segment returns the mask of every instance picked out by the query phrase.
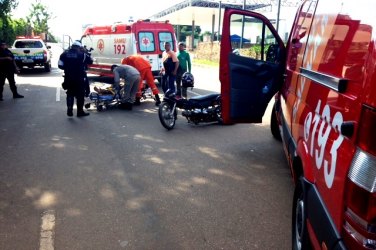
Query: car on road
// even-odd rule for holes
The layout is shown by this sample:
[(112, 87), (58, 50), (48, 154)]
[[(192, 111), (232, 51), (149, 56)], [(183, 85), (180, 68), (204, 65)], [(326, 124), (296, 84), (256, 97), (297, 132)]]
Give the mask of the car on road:
[(51, 60), (52, 54), (50, 46), (47, 46), (41, 38), (37, 36), (31, 37), (22, 36), (18, 36), (10, 49), (14, 56), (15, 61), (18, 67), (22, 70), (23, 67), (32, 68), (39, 66), (44, 68), (46, 72), (51, 72)]

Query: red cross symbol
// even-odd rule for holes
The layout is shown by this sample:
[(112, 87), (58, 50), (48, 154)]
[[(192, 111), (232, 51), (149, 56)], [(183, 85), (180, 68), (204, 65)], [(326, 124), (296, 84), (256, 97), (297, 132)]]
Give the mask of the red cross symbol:
[(146, 46), (148, 46), (150, 42), (148, 38), (147, 39), (146, 37), (142, 39), (142, 43)]
[(97, 47), (101, 53), (102, 51), (103, 53), (104, 47), (104, 42), (101, 38), (100, 40), (98, 40)]

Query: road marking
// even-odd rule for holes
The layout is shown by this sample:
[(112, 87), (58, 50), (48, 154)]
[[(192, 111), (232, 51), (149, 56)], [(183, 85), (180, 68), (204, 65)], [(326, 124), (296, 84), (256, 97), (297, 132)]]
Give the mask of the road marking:
[(53, 210), (48, 210), (44, 212), (43, 211), (41, 220), (40, 237), (40, 246), (39, 250), (54, 250), (54, 238), (55, 218), (55, 211)]
[(59, 85), (56, 89), (56, 102), (59, 102), (60, 100), (60, 89)]

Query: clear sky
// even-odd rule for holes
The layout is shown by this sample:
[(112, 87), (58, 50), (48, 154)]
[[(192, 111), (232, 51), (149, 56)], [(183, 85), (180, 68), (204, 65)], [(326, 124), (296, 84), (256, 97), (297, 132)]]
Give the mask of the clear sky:
[[(69, 35), (74, 39), (79, 39), (81, 35), (83, 25), (88, 24), (111, 24), (120, 21), (127, 22), (130, 16), (134, 18), (134, 20), (147, 18), (184, 0), (122, 0), (124, 1), (116, 0), (88, 1), (76, 0), (41, 0), (42, 4), (48, 7), (48, 10), (53, 13), (54, 18), (50, 21), (50, 27), (54, 35), (61, 38), (64, 35)], [(13, 17), (18, 18), (23, 17), (29, 14), (32, 3), (36, 3), (36, 0), (18, 0), (19, 3), (17, 9), (13, 11)]]

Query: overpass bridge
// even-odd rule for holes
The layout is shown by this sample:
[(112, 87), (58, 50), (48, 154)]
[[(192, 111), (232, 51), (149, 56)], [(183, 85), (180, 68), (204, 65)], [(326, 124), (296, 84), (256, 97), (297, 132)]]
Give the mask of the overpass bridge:
[[(207, 31), (211, 31), (212, 34), (216, 33), (220, 34), (222, 14), (225, 8), (232, 8), (243, 9), (258, 12), (266, 16), (276, 24), (278, 31), (280, 20), (285, 20), (288, 18), (292, 19), (295, 15), (295, 11), (299, 4), (303, 0), (185, 0), (157, 13), (150, 17), (150, 19), (163, 21), (168, 20), (175, 25), (191, 25), (193, 28), (196, 24), (202, 27)], [(282, 14), (280, 19), (279, 6)], [(283, 14), (288, 11), (291, 14)]]

